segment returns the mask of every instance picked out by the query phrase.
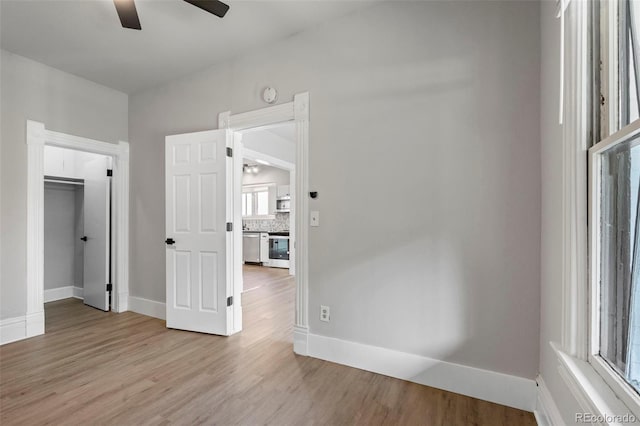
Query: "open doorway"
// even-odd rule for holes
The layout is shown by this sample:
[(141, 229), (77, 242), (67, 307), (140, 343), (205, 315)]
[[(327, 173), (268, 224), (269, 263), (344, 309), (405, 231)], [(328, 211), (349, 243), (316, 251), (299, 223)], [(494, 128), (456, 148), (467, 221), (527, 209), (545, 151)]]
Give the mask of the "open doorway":
[[(218, 128), (227, 131), (228, 138), (230, 130), (232, 140), (227, 144), (234, 152), (241, 153), (245, 151), (243, 140), (252, 132), (277, 127), (286, 123), (294, 125), (295, 156), (291, 163), (295, 164), (295, 169), (292, 173), (290, 189), (292, 207), (290, 216), (295, 225), (290, 227), (289, 243), (294, 249), (290, 254), (290, 265), (293, 269), (295, 286), (294, 301), (295, 310), (293, 329), (293, 351), (304, 356), (308, 353), (308, 271), (309, 197), (312, 196), (309, 192), (309, 115), (310, 107), (309, 92), (293, 95), (293, 101), (243, 113), (221, 112), (218, 117)], [(233, 277), (243, 276), (242, 247), (243, 233), (235, 232), (233, 238)], [(234, 180), (234, 193), (241, 193), (242, 177), (242, 170), (244, 155), (236, 155), (233, 159)], [(232, 314), (231, 334), (242, 330), (243, 303), (236, 303), (231, 306)], [(232, 211), (233, 223), (239, 226), (242, 222), (241, 199), (235, 197)], [(234, 298), (241, 300), (243, 284), (241, 279), (233, 279), (232, 293)], [(247, 146), (247, 153), (253, 147)], [(317, 191), (312, 197), (317, 198)]]
[(112, 166), (113, 158), (109, 156), (53, 146), (44, 146), (44, 153), (44, 297), (45, 303), (72, 298), (82, 299), (86, 305), (105, 311), (111, 310), (112, 255), (112, 189), (111, 182), (113, 171)]
[[(242, 248), (243, 276), (243, 298), (246, 293), (274, 283), (281, 283), (285, 277), (295, 275), (295, 249), (292, 236), (295, 232), (295, 192), (291, 190), (295, 187), (295, 123), (288, 122), (272, 126), (254, 128), (240, 133), (243, 147), (241, 194), (236, 194), (242, 198), (242, 218), (243, 240)], [(294, 282), (289, 280), (290, 285), (295, 286)]]
[[(15, 340), (36, 336), (45, 333), (44, 296), (44, 234), (45, 146), (72, 149), (88, 153), (98, 154), (111, 158), (112, 176), (110, 181), (111, 195), (110, 203), (112, 215), (111, 228), (111, 281), (111, 298), (109, 302), (110, 309), (115, 312), (125, 312), (128, 308), (129, 246), (129, 144), (124, 141), (113, 143), (105, 142), (54, 131), (47, 129), (44, 123), (27, 120), (26, 126), (27, 160), (27, 230), (26, 238), (27, 252), (26, 312), (23, 331)], [(107, 174), (105, 168), (95, 172)], [(87, 298), (87, 291), (85, 287), (83, 297)]]
[[(293, 350), (299, 354), (307, 354), (308, 326), (308, 214), (309, 202), (306, 196), (308, 189), (309, 94), (303, 93), (295, 95), (292, 102), (234, 115), (229, 111), (219, 114), (217, 130), (168, 135), (165, 140), (166, 301), (166, 321), (169, 328), (213, 334), (229, 335), (243, 331), (243, 243), (242, 188), (244, 159), (258, 158), (280, 168), (290, 167), (289, 208), (289, 263), (286, 277), (295, 283), (291, 305), (295, 306), (293, 330)], [(288, 161), (261, 151), (250, 144), (245, 149), (243, 139), (251, 139), (250, 133), (277, 128), (284, 124), (292, 125), (294, 148)], [(308, 196), (317, 199), (317, 191)], [(284, 270), (281, 268), (265, 268), (272, 270)]]

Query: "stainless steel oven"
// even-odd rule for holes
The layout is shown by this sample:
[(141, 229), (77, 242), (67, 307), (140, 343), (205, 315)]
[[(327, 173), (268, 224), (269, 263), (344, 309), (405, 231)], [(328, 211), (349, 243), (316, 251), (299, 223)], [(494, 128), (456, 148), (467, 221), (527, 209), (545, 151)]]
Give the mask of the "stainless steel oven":
[(273, 233), (269, 233), (269, 266), (287, 268), (289, 267), (289, 255), (290, 251), (289, 244), (289, 232), (275, 232)]

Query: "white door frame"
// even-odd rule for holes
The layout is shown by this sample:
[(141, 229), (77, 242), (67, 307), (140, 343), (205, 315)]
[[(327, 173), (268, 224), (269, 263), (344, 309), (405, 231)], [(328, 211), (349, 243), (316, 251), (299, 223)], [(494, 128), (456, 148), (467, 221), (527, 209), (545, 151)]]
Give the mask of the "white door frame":
[(28, 146), (27, 171), (27, 310), (27, 338), (44, 333), (44, 284), (43, 280), (44, 260), (44, 146), (48, 145), (105, 155), (113, 157), (112, 208), (113, 215), (112, 274), (113, 279), (112, 302), (112, 311), (117, 312), (128, 311), (129, 277), (129, 143), (120, 140), (118, 144), (104, 142), (53, 131), (46, 129), (44, 123), (27, 120), (26, 127), (26, 142)]
[[(244, 113), (234, 114), (229, 111), (220, 113), (218, 117), (218, 128), (239, 131), (276, 124), (288, 122), (294, 122), (296, 127), (295, 202), (296, 219), (295, 230), (295, 281), (296, 285), (295, 316), (293, 343), (294, 352), (301, 355), (307, 355), (308, 319), (308, 245), (309, 201), (308, 197), (309, 185), (308, 159), (309, 141), (309, 93), (305, 92), (294, 95), (294, 101)], [(235, 313), (233, 318), (241, 318), (241, 304), (234, 304)], [(235, 255), (234, 260), (234, 267), (241, 268), (242, 257)], [(241, 330), (240, 324), (234, 324), (234, 332)], [(242, 229), (241, 224), (237, 224), (237, 229)], [(237, 190), (233, 197), (238, 197)]]

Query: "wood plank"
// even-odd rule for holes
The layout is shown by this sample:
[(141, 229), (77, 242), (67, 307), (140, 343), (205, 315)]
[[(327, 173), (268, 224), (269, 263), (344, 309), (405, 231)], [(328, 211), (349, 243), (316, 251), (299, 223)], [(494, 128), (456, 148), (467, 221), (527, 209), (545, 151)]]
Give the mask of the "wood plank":
[(287, 270), (245, 265), (245, 287), (254, 289), (243, 294), (244, 330), (238, 335), (224, 337), (166, 329), (164, 321), (129, 312), (118, 314), (98, 311), (73, 298), (46, 304), (46, 335), (0, 347), (0, 421), (1, 425), (36, 424), (235, 424), (482, 425), (536, 425), (531, 413), (316, 359), (294, 355), (292, 348), (292, 337), (295, 285)]

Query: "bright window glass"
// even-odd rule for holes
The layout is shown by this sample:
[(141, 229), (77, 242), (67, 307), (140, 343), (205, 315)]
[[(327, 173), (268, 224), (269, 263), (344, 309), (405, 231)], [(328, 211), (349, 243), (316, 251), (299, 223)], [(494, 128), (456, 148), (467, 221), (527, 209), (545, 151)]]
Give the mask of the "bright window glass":
[(267, 190), (263, 192), (259, 192), (255, 193), (257, 202), (255, 214), (260, 216), (269, 214), (269, 194)]

